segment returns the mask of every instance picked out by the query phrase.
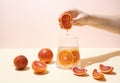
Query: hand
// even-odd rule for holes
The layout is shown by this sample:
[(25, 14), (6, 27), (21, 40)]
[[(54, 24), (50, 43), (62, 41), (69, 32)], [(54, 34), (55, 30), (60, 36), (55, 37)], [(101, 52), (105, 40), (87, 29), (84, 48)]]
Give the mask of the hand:
[(76, 18), (78, 16), (79, 12), (78, 10), (74, 9), (75, 10), (70, 10), (63, 13), (69, 13), (70, 14), (72, 18)]
[(73, 19), (73, 25), (78, 26), (86, 25), (87, 23), (87, 22), (89, 15), (79, 10), (75, 9), (76, 10), (71, 10), (64, 12), (67, 13), (71, 14), (71, 16)]

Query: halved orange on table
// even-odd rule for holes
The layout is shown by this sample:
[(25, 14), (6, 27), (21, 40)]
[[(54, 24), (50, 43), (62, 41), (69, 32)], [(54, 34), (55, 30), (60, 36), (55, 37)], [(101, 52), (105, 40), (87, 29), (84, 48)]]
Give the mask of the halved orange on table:
[(47, 67), (46, 63), (43, 63), (45, 62), (35, 60), (35, 61), (32, 62), (32, 69), (35, 71), (33, 72), (37, 74), (40, 73), (44, 73), (42, 72), (46, 71)]
[(62, 28), (67, 30), (71, 29), (72, 25), (72, 18), (70, 14), (68, 13), (64, 13), (60, 16), (59, 21), (59, 23), (61, 27)]
[(72, 53), (68, 50), (62, 50), (64, 51), (60, 51), (58, 55), (59, 62), (60, 64), (65, 66), (70, 65), (73, 61), (73, 57)]
[(74, 73), (74, 75), (81, 76), (87, 75), (86, 74), (87, 70), (84, 68), (73, 67), (72, 69)]
[(113, 71), (113, 67), (111, 66), (106, 66), (102, 64), (100, 64), (99, 67), (102, 73), (108, 74), (112, 72)]
[(94, 79), (100, 80), (104, 78), (104, 75), (100, 72), (97, 71), (97, 69), (94, 69), (92, 74)]

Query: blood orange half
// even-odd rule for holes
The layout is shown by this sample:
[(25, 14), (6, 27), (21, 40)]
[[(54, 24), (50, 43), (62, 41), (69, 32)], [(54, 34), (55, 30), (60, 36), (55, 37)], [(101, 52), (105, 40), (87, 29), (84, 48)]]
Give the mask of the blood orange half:
[(36, 61), (33, 61), (32, 65), (32, 69), (33, 69), (35, 73), (43, 73), (47, 68), (46, 62), (45, 64), (44, 62), (35, 60)]
[(106, 66), (102, 64), (100, 64), (99, 67), (102, 73), (108, 74), (112, 72), (113, 71), (113, 67), (111, 66)]
[(72, 20), (70, 19), (72, 19), (70, 14), (68, 13), (63, 13), (59, 19), (59, 21), (61, 28), (66, 29), (66, 30), (71, 29), (72, 25)]
[(81, 76), (86, 75), (87, 70), (83, 68), (73, 67), (73, 69), (72, 69), (75, 75), (77, 75)]
[(97, 69), (94, 69), (92, 74), (94, 79), (100, 80), (104, 78), (104, 75), (100, 72), (97, 71)]

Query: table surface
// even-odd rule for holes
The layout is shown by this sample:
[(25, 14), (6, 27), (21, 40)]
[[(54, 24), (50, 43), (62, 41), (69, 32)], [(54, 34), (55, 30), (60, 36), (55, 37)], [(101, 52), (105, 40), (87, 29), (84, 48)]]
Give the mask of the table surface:
[[(118, 83), (118, 82), (120, 78), (120, 48), (82, 48), (78, 49), (80, 50), (81, 63), (87, 70), (87, 76), (75, 76), (72, 71), (73, 70), (65, 70), (57, 68), (56, 64), (57, 48), (51, 48), (53, 52), (54, 55), (53, 60), (49, 65), (48, 63), (47, 71), (46, 73), (37, 75), (35, 74), (34, 73), (31, 67), (31, 63), (35, 60), (39, 60), (38, 57), (38, 53), (41, 48), (29, 48), (19, 49), (15, 48), (17, 49), (0, 49), (0, 83), (35, 83), (60, 83), (58, 82), (65, 83), (74, 83), (74, 82), (78, 83), (83, 82), (88, 83), (86, 82), (97, 83), (103, 82), (110, 83)], [(93, 69), (97, 68), (99, 72), (99, 64), (109, 65), (114, 67), (114, 69), (112, 73), (110, 74), (103, 74), (105, 75), (105, 79), (100, 81), (93, 79), (92, 74)], [(28, 69), (23, 71), (19, 71), (15, 70), (15, 68), (13, 64), (13, 60), (17, 55), (21, 55), (21, 54), (26, 56), (27, 57), (29, 62), (28, 63)]]

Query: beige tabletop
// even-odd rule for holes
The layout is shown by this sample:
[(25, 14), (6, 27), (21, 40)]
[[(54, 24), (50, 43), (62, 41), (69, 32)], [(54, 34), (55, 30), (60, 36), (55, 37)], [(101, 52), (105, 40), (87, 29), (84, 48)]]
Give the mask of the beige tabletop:
[[(108, 83), (118, 83), (118, 82), (120, 78), (120, 48), (80, 48), (81, 62), (82, 66), (87, 69), (87, 76), (75, 76), (72, 71), (73, 70), (65, 70), (57, 68), (56, 64), (57, 48), (51, 48), (54, 54), (53, 60), (49, 65), (48, 63), (47, 71), (46, 73), (38, 75), (34, 74), (34, 73), (31, 66), (32, 61), (37, 60), (38, 60), (38, 51), (42, 48), (29, 48), (25, 49), (27, 48), (23, 49), (0, 49), (0, 83), (44, 83), (60, 83), (78, 83), (82, 82), (87, 83), (89, 82), (94, 83), (99, 83), (103, 82)], [(92, 74), (93, 69), (95, 69), (95, 68), (99, 70), (99, 64), (109, 65), (114, 67), (114, 69), (112, 73), (110, 74), (104, 74), (105, 78), (105, 79), (100, 81), (93, 79)], [(15, 68), (13, 64), (13, 60), (15, 56), (20, 55), (20, 54), (25, 55), (28, 59), (28, 69), (23, 71), (19, 71), (15, 70)]]

